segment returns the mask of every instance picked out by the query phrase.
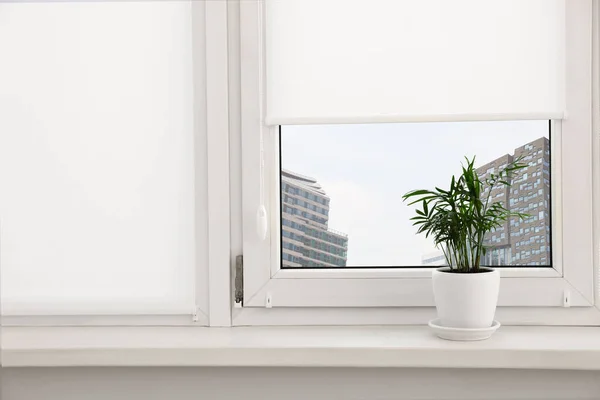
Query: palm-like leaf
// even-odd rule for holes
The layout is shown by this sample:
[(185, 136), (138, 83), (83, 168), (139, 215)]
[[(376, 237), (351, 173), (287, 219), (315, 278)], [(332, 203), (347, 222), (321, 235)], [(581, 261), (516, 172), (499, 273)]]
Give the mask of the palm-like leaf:
[(504, 207), (501, 202), (490, 202), (492, 190), (496, 187), (503, 186), (509, 187), (514, 172), (527, 166), (517, 160), (511, 163), (497, 174), (491, 174), (483, 183), (479, 178), (475, 166), (475, 158), (471, 159), (465, 158), (466, 162), (462, 167), (462, 174), (457, 178), (452, 176), (449, 191), (437, 187), (433, 190), (420, 189), (406, 193), (402, 199), (410, 205), (421, 205), (415, 210), (416, 216), (410, 219), (417, 228), (417, 233), (433, 238), (435, 245), (443, 250), (448, 266), (461, 272), (476, 272), (479, 268), (482, 257), (485, 253), (484, 238), (486, 234), (501, 226), (509, 217), (528, 218), (528, 214), (514, 213)]

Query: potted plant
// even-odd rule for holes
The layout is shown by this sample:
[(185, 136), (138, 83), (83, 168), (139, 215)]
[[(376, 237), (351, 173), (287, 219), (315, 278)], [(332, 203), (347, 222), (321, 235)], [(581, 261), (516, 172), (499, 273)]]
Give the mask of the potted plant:
[(500, 279), (499, 271), (480, 265), (486, 253), (485, 239), (487, 234), (499, 227), (510, 217), (526, 218), (526, 214), (512, 212), (499, 201), (493, 201), (492, 194), (494, 188), (503, 186), (510, 187), (512, 177), (515, 171), (526, 167), (517, 160), (509, 164), (496, 174), (491, 174), (482, 181), (474, 167), (475, 157), (462, 165), (462, 173), (458, 178), (452, 176), (449, 189), (445, 190), (437, 187), (433, 190), (416, 190), (406, 193), (402, 198), (410, 205), (417, 205), (416, 214), (411, 220), (419, 228), (417, 232), (433, 238), (435, 244), (444, 254), (447, 266), (433, 271), (432, 278), (434, 295), (439, 325), (446, 328), (475, 329), (490, 328), (493, 322), (498, 298)]

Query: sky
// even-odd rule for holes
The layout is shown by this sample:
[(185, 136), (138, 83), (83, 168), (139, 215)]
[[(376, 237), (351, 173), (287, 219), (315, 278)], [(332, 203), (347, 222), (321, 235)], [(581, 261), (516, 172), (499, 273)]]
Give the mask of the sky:
[(402, 202), (402, 195), (413, 189), (431, 189), (437, 186), (448, 187), (453, 174), (458, 176), (463, 158), (476, 156), (476, 165), (483, 165), (505, 154), (514, 154), (514, 149), (549, 134), (549, 121), (500, 121), (492, 122), (414, 123), (391, 124), (282, 126), (281, 145), (281, 160), (283, 168), (317, 179), (330, 198), (330, 212), (329, 227), (349, 235), (347, 266), (419, 266), (424, 254), (437, 251), (430, 240), (417, 234), (409, 219), (414, 215), (413, 209)]

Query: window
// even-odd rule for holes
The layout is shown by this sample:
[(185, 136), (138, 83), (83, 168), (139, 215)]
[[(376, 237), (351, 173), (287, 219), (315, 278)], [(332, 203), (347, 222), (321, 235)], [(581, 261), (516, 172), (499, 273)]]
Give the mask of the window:
[[(0, 50), (7, 58), (0, 68), (0, 107), (4, 110), (0, 130), (13, 133), (1, 135), (0, 158), (1, 203), (3, 219), (3, 243), (9, 251), (2, 252), (2, 292), (5, 311), (17, 312), (31, 304), (34, 310), (105, 312), (119, 303), (124, 308), (171, 306), (180, 311), (194, 309), (194, 242), (193, 147), (191, 37), (190, 4), (159, 3), (33, 4), (3, 4), (0, 13), (5, 16), (0, 24)], [(136, 20), (135, 32), (130, 29), (130, 20)]]
[[(3, 324), (59, 324), (230, 325), (228, 264), (229, 260), (229, 229), (228, 191), (218, 182), (228, 178), (228, 138), (220, 117), (224, 115), (227, 123), (227, 109), (218, 100), (228, 64), (219, 66), (222, 46), (227, 44), (227, 36), (219, 36), (218, 16), (225, 16), (226, 6), (220, 2), (138, 2), (11, 2), (0, 4), (0, 52), (6, 57), (0, 65), (0, 132), (0, 212), (2, 216), (2, 302)], [(213, 296), (209, 308), (209, 285), (213, 295), (222, 291), (222, 297)], [(208, 136), (206, 132), (224, 132), (221, 137)], [(221, 265), (213, 271), (209, 278), (208, 265)]]
[[(336, 239), (342, 242), (340, 249), (347, 251), (348, 259), (320, 263), (310, 258), (312, 233), (307, 233), (304, 239), (306, 259), (292, 266), (282, 261), (282, 268), (309, 267), (313, 268), (366, 267), (434, 267), (443, 264), (436, 260), (434, 264), (429, 263), (432, 254), (442, 254), (429, 239), (417, 235), (410, 221), (415, 209), (401, 202), (404, 193), (417, 188), (447, 187), (451, 175), (460, 173), (460, 163), (464, 156), (477, 157), (481, 165), (504, 164), (542, 147), (550, 146), (548, 121), (509, 121), (503, 122), (430, 123), (409, 124), (282, 126), (280, 135), (281, 187), (293, 187), (303, 191), (310, 190), (309, 198), (319, 197), (330, 201), (330, 216), (323, 218), (311, 213), (294, 219), (298, 225), (309, 227), (325, 236), (319, 240), (329, 244)], [(519, 194), (511, 195), (501, 187), (491, 200), (512, 204)], [(490, 245), (506, 246), (512, 244), (501, 242), (506, 236), (493, 234), (486, 239)], [(293, 217), (292, 209), (284, 199), (282, 203), (282, 221)], [(498, 171), (493, 167), (483, 167), (479, 169), (480, 176)], [(525, 196), (525, 207), (538, 207), (531, 200), (531, 196)], [(312, 201), (307, 204), (301, 203), (297, 210), (313, 209)], [(408, 173), (416, 164), (421, 165), (417, 174)], [(508, 258), (503, 260), (501, 265), (516, 265)], [(518, 180), (526, 181), (528, 175), (525, 171)], [(518, 218), (511, 218), (505, 225), (518, 222)], [(522, 151), (523, 143), (532, 143), (525, 146), (529, 151)], [(336, 148), (336, 156), (332, 157), (331, 148)], [(426, 152), (416, 152), (415, 149), (427, 148)], [(521, 222), (531, 224), (531, 217)], [(495, 232), (505, 230), (504, 225)]]
[[(270, 307), (279, 309), (280, 315), (303, 315), (309, 319), (321, 314), (319, 310), (337, 308), (332, 318), (356, 314), (355, 308), (382, 307), (401, 321), (425, 321), (425, 310), (433, 304), (430, 292), (430, 268), (443, 260), (409, 225), (399, 196), (408, 190), (445, 182), (455, 166), (434, 160), (444, 146), (455, 165), (465, 155), (476, 153), (485, 174), (507, 163), (505, 155), (529, 157), (527, 170), (518, 176), (519, 183), (502, 194), (492, 193), (493, 197), (532, 217), (530, 221), (509, 222), (490, 244), (499, 247), (490, 253), (490, 264), (520, 268), (502, 268), (501, 306), (560, 307), (563, 289), (576, 285), (581, 290), (591, 278), (591, 252), (582, 255), (569, 232), (573, 233), (591, 209), (589, 188), (573, 187), (574, 193), (554, 185), (566, 182), (580, 167), (589, 172), (589, 156), (580, 157), (575, 150), (589, 141), (590, 125), (574, 129), (582, 121), (589, 121), (589, 102), (576, 87), (589, 69), (589, 60), (573, 47), (574, 33), (566, 39), (566, 102), (582, 120), (562, 119), (561, 73), (553, 69), (562, 52), (544, 55), (544, 63), (532, 68), (528, 86), (542, 77), (545, 95), (537, 99), (538, 90), (516, 90), (531, 97), (512, 96), (509, 82), (496, 104), (486, 104), (488, 114), (507, 98), (511, 109), (522, 104), (529, 121), (506, 120), (507, 116), (487, 119), (481, 103), (474, 104), (463, 98), (445, 110), (441, 95), (455, 81), (444, 78), (449, 70), (439, 70), (433, 63), (427, 77), (410, 65), (415, 58), (407, 57), (402, 37), (423, 40), (425, 33), (401, 34), (410, 25), (383, 23), (388, 13), (395, 18), (403, 13), (382, 12), (388, 7), (404, 7), (406, 3), (386, 2), (366, 19), (359, 2), (349, 2), (343, 16), (328, 2), (319, 2), (319, 16), (336, 19), (336, 34), (312, 20), (309, 3), (266, 1), (263, 31), (267, 46), (265, 60), (250, 63), (242, 75), (241, 89), (248, 101), (241, 104), (245, 111), (264, 92), (264, 120), (249, 116), (242, 125), (242, 139), (257, 149), (262, 136), (265, 150), (263, 173), (255, 167), (261, 164), (260, 152), (251, 150), (244, 152), (243, 183), (246, 232), (252, 232), (252, 211), (258, 207), (261, 196), (256, 184), (265, 176), (264, 196), (269, 212), (269, 235), (263, 242), (244, 235), (244, 300), (237, 321), (277, 321), (275, 314), (262, 310), (268, 297)], [(280, 201), (280, 186), (293, 184), (328, 200), (328, 214), (319, 225), (309, 219), (299, 222), (316, 231), (303, 237), (304, 257), (298, 265), (285, 265), (280, 218), (287, 217)], [(550, 34), (544, 40), (564, 34), (560, 9), (566, 3), (558, 2), (509, 2), (527, 15), (527, 26), (511, 25), (511, 51), (504, 53), (507, 60), (514, 56), (514, 46), (525, 46), (532, 24), (543, 24)], [(241, 4), (242, 35), (250, 34), (253, 39), (244, 41), (244, 54), (260, 54), (259, 5)], [(543, 126), (545, 133), (523, 132), (507, 148), (495, 141), (494, 126)], [(540, 214), (544, 225), (539, 239), (548, 251), (535, 254), (528, 245)], [(441, 28), (445, 19), (435, 19), (436, 24), (427, 25), (427, 38), (452, 37), (454, 27)], [(582, 26), (579, 20), (589, 9), (568, 2), (567, 27)], [(520, 53), (542, 55), (538, 51), (560, 48), (560, 43), (547, 42)], [(362, 43), (379, 43), (365, 63), (354, 62), (354, 55), (364, 60)], [(465, 43), (451, 40), (441, 50), (434, 39), (430, 43), (439, 55)], [(478, 127), (480, 136), (464, 140), (465, 127)], [(435, 4), (458, 20), (459, 11), (442, 2)], [(544, 193), (538, 194), (537, 172), (544, 170)], [(469, 19), (474, 20), (480, 3), (469, 1)], [(521, 253), (511, 246), (516, 232), (522, 235)], [(334, 263), (332, 249), (345, 250), (341, 263)], [(463, 58), (454, 58), (457, 66), (468, 62), (470, 51), (462, 49)], [(574, 280), (563, 278), (564, 269), (579, 269)], [(398, 34), (379, 35), (382, 31), (377, 26), (399, 29)], [(584, 290), (580, 305), (590, 305), (591, 292)], [(457, 107), (466, 110), (468, 123), (456, 117)], [(374, 29), (348, 29), (360, 20)], [(426, 307), (412, 316), (402, 307)], [(472, 80), (467, 80), (471, 86), (460, 88), (459, 92), (478, 90)], [(497, 76), (493, 84), (504, 80), (501, 68), (490, 75)], [(585, 207), (576, 207), (575, 192), (584, 199)], [(416, 4), (409, 15), (429, 12)], [(384, 66), (376, 73), (366, 72), (374, 64)], [(519, 310), (503, 309), (517, 320)], [(511, 66), (533, 66), (515, 59)], [(423, 178), (410, 183), (415, 170)], [(476, 147), (479, 140), (488, 142), (486, 149)], [(325, 244), (323, 257), (312, 257)], [(536, 144), (535, 140), (545, 136), (550, 142)], [(503, 130), (504, 138), (517, 130)], [(385, 58), (403, 54), (402, 60)], [(586, 267), (575, 266), (581, 258)], [(367, 74), (375, 79), (362, 80)], [(577, 34), (588, 35), (583, 28)], [(584, 243), (591, 250), (591, 240)], [(489, 89), (490, 82), (481, 85)]]
[[(464, 156), (476, 156), (482, 175), (494, 173), (520, 155), (528, 167), (516, 174), (511, 188), (489, 192), (492, 199), (531, 216), (525, 220), (511, 219), (489, 235), (484, 264), (499, 268), (502, 278), (497, 317), (505, 324), (600, 324), (593, 257), (599, 244), (593, 228), (600, 229), (591, 193), (600, 178), (600, 138), (593, 135), (592, 124), (598, 122), (592, 106), (599, 104), (597, 43), (593, 43), (592, 1), (538, 0), (397, 2), (386, 0), (343, 0), (327, 0), (199, 1), (122, 2), (24, 2), (0, 4), (0, 36), (0, 107), (2, 111), (0, 138), (0, 210), (2, 217), (2, 323), (21, 324), (277, 325), (288, 324), (426, 324), (435, 314), (431, 285), (431, 269), (444, 263), (444, 257), (409, 224), (410, 208), (399, 199), (407, 190), (447, 183)], [(572, 308), (561, 308), (568, 291)]]

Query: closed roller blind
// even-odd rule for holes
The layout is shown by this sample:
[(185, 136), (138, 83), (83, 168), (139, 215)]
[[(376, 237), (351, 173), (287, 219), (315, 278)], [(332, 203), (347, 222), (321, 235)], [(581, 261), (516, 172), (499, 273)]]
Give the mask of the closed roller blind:
[(0, 5), (0, 147), (1, 282), (3, 311), (7, 313), (165, 313), (192, 312), (194, 301), (194, 191), (191, 1), (111, 2), (5, 3)]
[(565, 112), (564, 97), (564, 69), (565, 1), (558, 0), (266, 0), (266, 86), (267, 100), (266, 119), (269, 124), (477, 120), (494, 119), (539, 119), (562, 118)]

